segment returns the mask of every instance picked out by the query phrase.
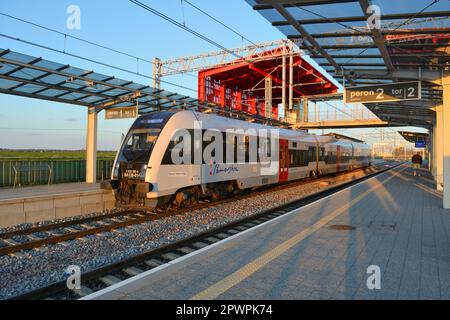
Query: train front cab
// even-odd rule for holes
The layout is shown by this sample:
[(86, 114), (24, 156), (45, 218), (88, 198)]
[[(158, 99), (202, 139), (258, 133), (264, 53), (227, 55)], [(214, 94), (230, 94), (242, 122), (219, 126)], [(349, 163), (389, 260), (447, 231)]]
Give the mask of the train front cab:
[(148, 193), (156, 190), (158, 184), (152, 183), (155, 181), (147, 178), (152, 168), (152, 164), (150, 161), (160, 148), (163, 143), (164, 128), (175, 112), (159, 112), (159, 113), (149, 114), (141, 116), (134, 122), (123, 141), (122, 145), (117, 154), (112, 171), (111, 186), (118, 206), (146, 206), (147, 197)]

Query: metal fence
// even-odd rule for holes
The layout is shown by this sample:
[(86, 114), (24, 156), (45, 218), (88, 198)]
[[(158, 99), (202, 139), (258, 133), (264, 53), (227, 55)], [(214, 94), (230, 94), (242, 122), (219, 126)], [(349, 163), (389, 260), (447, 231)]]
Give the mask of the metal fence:
[[(42, 185), (50, 182), (54, 184), (60, 183), (77, 182), (83, 182), (86, 178), (86, 160), (63, 160), (41, 161), (28, 161), (2, 160), (0, 163), (0, 187), (13, 187), (15, 183), (17, 186)], [(97, 160), (97, 181), (110, 179), (111, 170), (113, 165), (113, 160)]]

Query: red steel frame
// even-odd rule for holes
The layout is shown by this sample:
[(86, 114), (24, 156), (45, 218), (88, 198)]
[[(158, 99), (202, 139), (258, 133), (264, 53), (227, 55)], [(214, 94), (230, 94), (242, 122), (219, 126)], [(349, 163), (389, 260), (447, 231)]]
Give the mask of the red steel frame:
[[(198, 98), (200, 102), (209, 102), (262, 117), (265, 113), (265, 102), (264, 98), (265, 78), (270, 77), (273, 83), (272, 118), (278, 119), (278, 106), (281, 102), (282, 92), (282, 60), (281, 53), (288, 48), (280, 47), (263, 53), (268, 58), (250, 62), (245, 59), (238, 59), (225, 65), (199, 71), (198, 82)], [(294, 80), (293, 97), (295, 99), (308, 95), (336, 93), (338, 88), (320, 72), (312, 66), (298, 54), (293, 57)], [(289, 77), (289, 58), (286, 58), (286, 68), (287, 80)], [(286, 84), (286, 97), (288, 97), (289, 86)]]

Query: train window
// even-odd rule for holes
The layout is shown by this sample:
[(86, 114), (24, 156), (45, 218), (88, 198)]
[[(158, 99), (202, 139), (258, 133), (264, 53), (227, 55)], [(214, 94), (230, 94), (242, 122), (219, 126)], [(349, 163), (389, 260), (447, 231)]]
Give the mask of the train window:
[(332, 152), (334, 151), (329, 151), (327, 154), (327, 155), (325, 160), (327, 164), (333, 164), (337, 163), (337, 160), (336, 153)]
[(257, 153), (257, 163), (260, 163), (261, 162), (260, 157), (260, 153), (261, 149), (260, 140), (259, 136), (256, 137), (257, 141), (256, 139)]
[(124, 157), (128, 161), (147, 161), (153, 148), (154, 144), (158, 137), (161, 129), (153, 129), (136, 129), (131, 131), (126, 138), (123, 146), (121, 152), (121, 158)]
[(310, 162), (315, 162), (316, 160), (316, 147), (309, 147), (308, 158)]
[(234, 163), (237, 163), (238, 157), (238, 138), (239, 137), (235, 136), (233, 138), (233, 142), (234, 158)]
[(290, 150), (290, 157), (291, 161), (290, 162), (289, 167), (293, 168), (298, 167), (303, 167), (308, 166), (309, 162), (308, 157), (308, 150)]
[(292, 158), (293, 158), (291, 164), (290, 162), (290, 167), (299, 167), (300, 165), (300, 150), (291, 150)]
[(320, 148), (319, 162), (320, 161), (325, 161), (326, 156), (325, 155), (325, 148)]
[(307, 150), (300, 150), (300, 166), (308, 166), (309, 162), (308, 155), (309, 151)]
[(250, 162), (250, 138), (249, 136), (245, 136), (244, 139), (245, 155), (245, 162), (248, 163)]

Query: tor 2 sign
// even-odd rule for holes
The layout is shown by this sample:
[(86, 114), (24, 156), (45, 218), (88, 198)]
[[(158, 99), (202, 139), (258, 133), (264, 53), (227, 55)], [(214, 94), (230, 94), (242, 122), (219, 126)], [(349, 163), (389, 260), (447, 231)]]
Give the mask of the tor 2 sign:
[(414, 82), (402, 82), (386, 84), (381, 84), (362, 86), (348, 87), (344, 89), (344, 103), (375, 103), (408, 100), (421, 100), (421, 83), (419, 80)]

